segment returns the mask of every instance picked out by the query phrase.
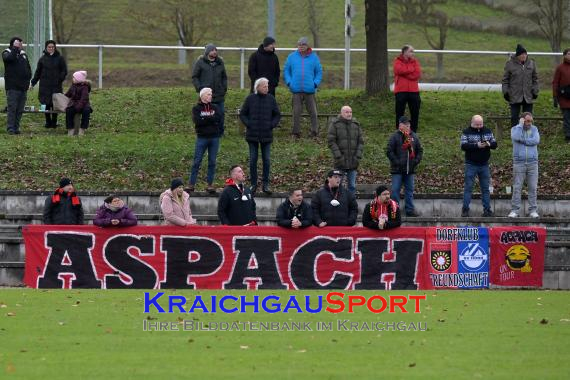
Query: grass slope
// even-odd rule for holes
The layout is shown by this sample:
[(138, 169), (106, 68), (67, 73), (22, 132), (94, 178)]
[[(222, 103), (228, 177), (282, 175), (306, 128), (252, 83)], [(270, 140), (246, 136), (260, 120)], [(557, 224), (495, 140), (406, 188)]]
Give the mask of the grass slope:
[[(0, 372), (5, 379), (53, 378), (101, 378), (110, 379), (141, 378), (274, 379), (369, 379), (386, 378), (439, 379), (443, 378), (464, 379), (482, 378), (505, 379), (566, 379), (570, 369), (567, 357), (570, 338), (570, 306), (568, 292), (520, 291), (443, 291), (427, 293), (427, 299), (421, 302), (421, 314), (373, 314), (359, 307), (354, 314), (265, 313), (228, 314), (218, 313), (159, 314), (153, 307), (148, 315), (144, 313), (143, 290), (104, 291), (98, 290), (65, 291), (59, 290), (1, 289), (0, 294)], [(309, 322), (314, 330), (316, 322), (334, 322), (347, 319), (353, 322), (425, 322), (429, 331), (338, 331), (291, 331), (287, 332), (235, 331), (173, 331), (143, 331), (143, 322), (180, 322), (184, 320), (195, 322)], [(247, 292), (248, 301), (255, 293), (261, 297), (274, 293), (286, 300), (291, 295), (310, 295), (315, 307), (317, 294), (325, 296), (326, 292)], [(204, 296), (228, 294), (238, 295), (246, 292), (178, 291), (166, 293), (183, 295), (190, 301), (198, 294)], [(353, 293), (368, 296), (387, 293), (358, 291)]]
[[(193, 159), (195, 136), (190, 114), (196, 96), (193, 89), (186, 88), (156, 89), (127, 89), (97, 90), (92, 93), (92, 126), (85, 138), (69, 138), (61, 127), (54, 131), (44, 129), (42, 115), (24, 115), (22, 125), (23, 135), (16, 137), (0, 133), (0, 189), (27, 190), (49, 190), (57, 183), (56, 179), (64, 175), (73, 177), (80, 190), (163, 190), (174, 176), (183, 176), (186, 182)], [(498, 93), (483, 93), (423, 92), (420, 122), (420, 138), (424, 147), (424, 157), (416, 181), (416, 191), (422, 193), (450, 192), (461, 193), (463, 185), (463, 154), (459, 147), (459, 137), (473, 114), (506, 114), (507, 106)], [(318, 93), (319, 110), (323, 113), (335, 113), (345, 104), (350, 104), (364, 129), (365, 139), (364, 157), (359, 172), (358, 183), (389, 182), (389, 167), (385, 152), (387, 141), (394, 129), (393, 96), (368, 98), (362, 92), (325, 90)], [(321, 133), (316, 141), (306, 138), (296, 142), (290, 139), (291, 117), (283, 119), (272, 146), (272, 186), (279, 190), (287, 190), (290, 184), (303, 185), (310, 191), (320, 187), (326, 173), (333, 164), (326, 141), (326, 121), (320, 120)], [(538, 124), (541, 130), (539, 194), (568, 193), (570, 188), (570, 153), (563, 141), (560, 123)], [(222, 141), (215, 184), (222, 188), (228, 167), (237, 163), (248, 169), (248, 149), (235, 117), (229, 113), (240, 107), (247, 92), (230, 90), (226, 100), (226, 136)], [(492, 176), (497, 190), (502, 191), (512, 181), (512, 149), (507, 127), (505, 135), (492, 155)], [(540, 97), (536, 109), (537, 115), (558, 115), (545, 95)], [(277, 96), (282, 112), (292, 112), (289, 92), (279, 87)], [(203, 162), (197, 190), (204, 189), (206, 162)], [(36, 104), (36, 93), (31, 93), (28, 103)], [(304, 135), (308, 135), (308, 119), (303, 124)], [(0, 97), (0, 108), (6, 99)], [(60, 117), (60, 124), (64, 124), (64, 117)]]

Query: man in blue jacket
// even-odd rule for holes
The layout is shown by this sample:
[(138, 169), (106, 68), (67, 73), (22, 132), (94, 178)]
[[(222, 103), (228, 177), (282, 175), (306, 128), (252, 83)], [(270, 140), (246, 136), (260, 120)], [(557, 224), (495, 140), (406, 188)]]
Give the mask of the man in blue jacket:
[(315, 96), (316, 89), (320, 85), (322, 78), (322, 68), (318, 57), (308, 45), (308, 39), (302, 36), (297, 43), (298, 50), (289, 55), (285, 64), (284, 73), (284, 79), (286, 84), (293, 94), (293, 126), (292, 135), (296, 138), (300, 138), (300, 119), (302, 112), (302, 107), (304, 102), (311, 119), (311, 136), (315, 138), (318, 134), (318, 129), (317, 110)]
[(511, 136), (513, 147), (513, 185), (512, 204), (511, 211), (508, 216), (512, 218), (518, 217), (521, 206), (521, 194), (523, 185), (526, 179), (528, 191), (529, 216), (533, 218), (538, 218), (537, 207), (538, 164), (538, 151), (537, 147), (540, 141), (540, 136), (537, 127), (533, 125), (533, 115), (529, 112), (524, 112), (520, 120), (519, 124), (511, 128)]

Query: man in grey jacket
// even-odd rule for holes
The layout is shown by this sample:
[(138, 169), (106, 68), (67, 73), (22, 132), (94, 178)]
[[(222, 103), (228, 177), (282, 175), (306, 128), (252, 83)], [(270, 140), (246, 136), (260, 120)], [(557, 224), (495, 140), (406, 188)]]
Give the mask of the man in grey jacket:
[(522, 116), (518, 125), (511, 128), (511, 137), (513, 145), (513, 182), (512, 207), (508, 217), (513, 218), (518, 217), (521, 207), (521, 195), (523, 183), (526, 181), (528, 190), (529, 216), (533, 218), (538, 218), (537, 207), (538, 164), (538, 151), (537, 147), (540, 142), (540, 137), (538, 129), (533, 123), (533, 117), (531, 113), (525, 112)]
[(200, 56), (193, 65), (192, 74), (192, 81), (196, 91), (198, 93), (204, 88), (212, 88), (212, 103), (218, 107), (221, 116), (220, 129), (220, 136), (224, 135), (224, 101), (227, 90), (227, 76), (224, 63), (221, 57), (219, 57), (216, 46), (212, 44), (206, 45), (204, 55)]
[(532, 112), (534, 101), (538, 98), (539, 89), (538, 78), (535, 61), (529, 58), (526, 49), (518, 43), (515, 54), (505, 65), (502, 83), (502, 91), (504, 99), (510, 104), (511, 116), (511, 127), (518, 124), (519, 116), (522, 107), (523, 112)]

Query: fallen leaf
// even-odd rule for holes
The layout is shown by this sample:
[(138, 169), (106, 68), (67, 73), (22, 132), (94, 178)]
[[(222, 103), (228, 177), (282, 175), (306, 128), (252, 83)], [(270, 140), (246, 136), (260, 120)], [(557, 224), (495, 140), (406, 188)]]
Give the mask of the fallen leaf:
[(540, 321), (540, 324), (548, 324), (548, 320), (544, 318)]
[(308, 351), (306, 349), (302, 349), (297, 351), (299, 353), (304, 353)]
[(415, 367), (416, 365), (416, 363), (411, 363), (407, 366), (410, 367)]
[(9, 312), (5, 315), (9, 317), (16, 316), (16, 313), (14, 312)]
[(249, 346), (245, 345), (240, 345), (240, 349), (249, 349)]

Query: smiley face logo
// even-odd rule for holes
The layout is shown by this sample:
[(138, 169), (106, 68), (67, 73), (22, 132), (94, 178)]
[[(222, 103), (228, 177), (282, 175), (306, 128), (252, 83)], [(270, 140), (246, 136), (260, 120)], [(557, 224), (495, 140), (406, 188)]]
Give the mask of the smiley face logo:
[(531, 258), (531, 254), (527, 247), (519, 244), (520, 245), (514, 245), (508, 249), (505, 255), (505, 259), (506, 263), (510, 269), (523, 272), (528, 273), (532, 272), (532, 268), (530, 264)]

